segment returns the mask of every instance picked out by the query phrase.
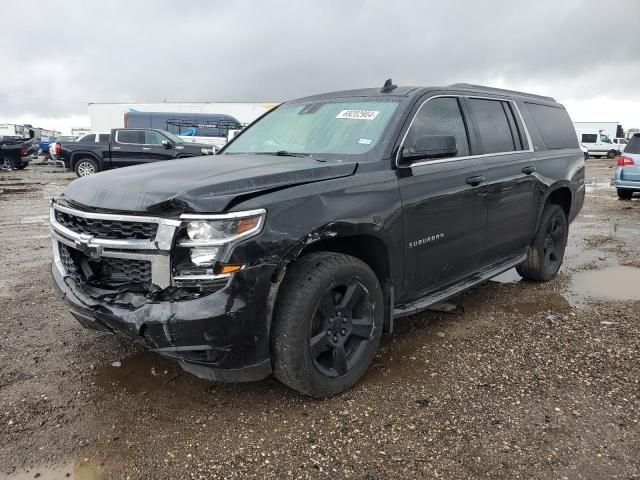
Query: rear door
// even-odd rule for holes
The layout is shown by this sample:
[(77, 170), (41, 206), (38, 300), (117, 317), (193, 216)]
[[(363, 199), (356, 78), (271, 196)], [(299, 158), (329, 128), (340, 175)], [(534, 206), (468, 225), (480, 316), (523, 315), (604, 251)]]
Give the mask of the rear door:
[(534, 233), (541, 193), (536, 188), (537, 183), (536, 162), (524, 131), (524, 125), (514, 102), (508, 100), (472, 97), (467, 99), (473, 122), (478, 132), (481, 153), (485, 156), (485, 168), (487, 199), (487, 217), (483, 265), (491, 264), (521, 252), (528, 246)]
[(144, 163), (149, 160), (145, 156), (145, 152), (143, 149), (145, 145), (145, 129), (128, 129), (126, 130), (115, 130), (115, 137), (111, 143), (111, 168), (117, 168)]
[(483, 183), (484, 167), (482, 158), (471, 156), (473, 142), (465, 120), (460, 99), (450, 96), (428, 98), (419, 106), (401, 146), (410, 148), (413, 141), (423, 135), (446, 135), (456, 137), (457, 154), (453, 157), (414, 162), (411, 166), (398, 169), (400, 194), (402, 198), (404, 234), (404, 297), (416, 298), (465, 276), (477, 267), (482, 256), (486, 208)]

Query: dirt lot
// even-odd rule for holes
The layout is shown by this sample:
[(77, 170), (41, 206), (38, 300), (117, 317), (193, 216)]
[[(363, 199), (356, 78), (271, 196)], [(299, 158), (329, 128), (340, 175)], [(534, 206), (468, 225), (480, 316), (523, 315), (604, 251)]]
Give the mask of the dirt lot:
[(640, 470), (640, 198), (620, 202), (609, 184), (615, 160), (588, 160), (589, 190), (585, 207), (571, 230), (567, 256), (559, 277), (546, 284), (523, 283), (514, 270), (463, 295), (464, 314), (430, 313), (399, 321), (396, 334), (385, 337), (375, 364), (356, 388), (336, 398), (321, 401), (302, 397), (270, 379), (254, 384), (227, 385), (207, 383), (182, 372), (174, 363), (144, 352), (127, 339), (83, 330), (54, 296), (49, 276), (48, 199), (60, 192), (73, 177), (52, 167), (34, 165), (24, 171), (0, 173), (0, 288), (0, 476), (11, 479), (186, 478), (345, 478), (364, 479), (459, 478), (638, 479)]

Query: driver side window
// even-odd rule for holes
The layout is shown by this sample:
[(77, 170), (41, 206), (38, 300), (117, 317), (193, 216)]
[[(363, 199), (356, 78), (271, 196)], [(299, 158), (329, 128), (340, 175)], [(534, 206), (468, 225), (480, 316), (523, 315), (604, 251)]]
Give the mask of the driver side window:
[(457, 98), (451, 97), (442, 97), (429, 100), (422, 104), (413, 121), (404, 143), (405, 147), (412, 147), (420, 137), (426, 135), (442, 135), (451, 136), (455, 137), (457, 150), (456, 157), (469, 156), (469, 151), (468, 136), (459, 103)]

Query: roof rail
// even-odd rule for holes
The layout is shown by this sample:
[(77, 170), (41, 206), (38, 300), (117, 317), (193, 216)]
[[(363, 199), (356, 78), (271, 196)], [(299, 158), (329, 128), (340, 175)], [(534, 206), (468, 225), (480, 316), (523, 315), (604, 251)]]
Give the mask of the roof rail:
[(556, 102), (556, 100), (552, 97), (533, 94), (517, 91), (484, 86), (466, 83), (455, 83), (448, 86), (457, 88), (479, 90), (490, 92), (502, 93), (534, 98), (547, 101)]

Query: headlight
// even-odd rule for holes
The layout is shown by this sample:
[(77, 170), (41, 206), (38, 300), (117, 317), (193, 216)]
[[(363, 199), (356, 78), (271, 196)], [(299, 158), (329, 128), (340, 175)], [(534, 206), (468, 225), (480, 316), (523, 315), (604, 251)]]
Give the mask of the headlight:
[[(208, 215), (186, 214), (181, 217), (184, 222), (181, 230), (182, 232), (177, 244), (179, 248), (174, 259), (179, 271), (185, 271), (193, 268), (214, 267), (217, 262), (222, 262), (236, 242), (258, 234), (262, 228), (266, 214), (264, 209), (250, 211)], [(225, 266), (219, 264), (220, 269)]]
[(238, 239), (246, 237), (258, 232), (262, 225), (264, 214), (260, 214), (244, 217), (214, 220), (193, 220), (188, 222), (186, 226), (186, 231), (189, 238), (194, 244), (198, 243), (204, 245), (221, 245)]
[(204, 155), (212, 155), (214, 152), (213, 148), (201, 148), (201, 153)]

